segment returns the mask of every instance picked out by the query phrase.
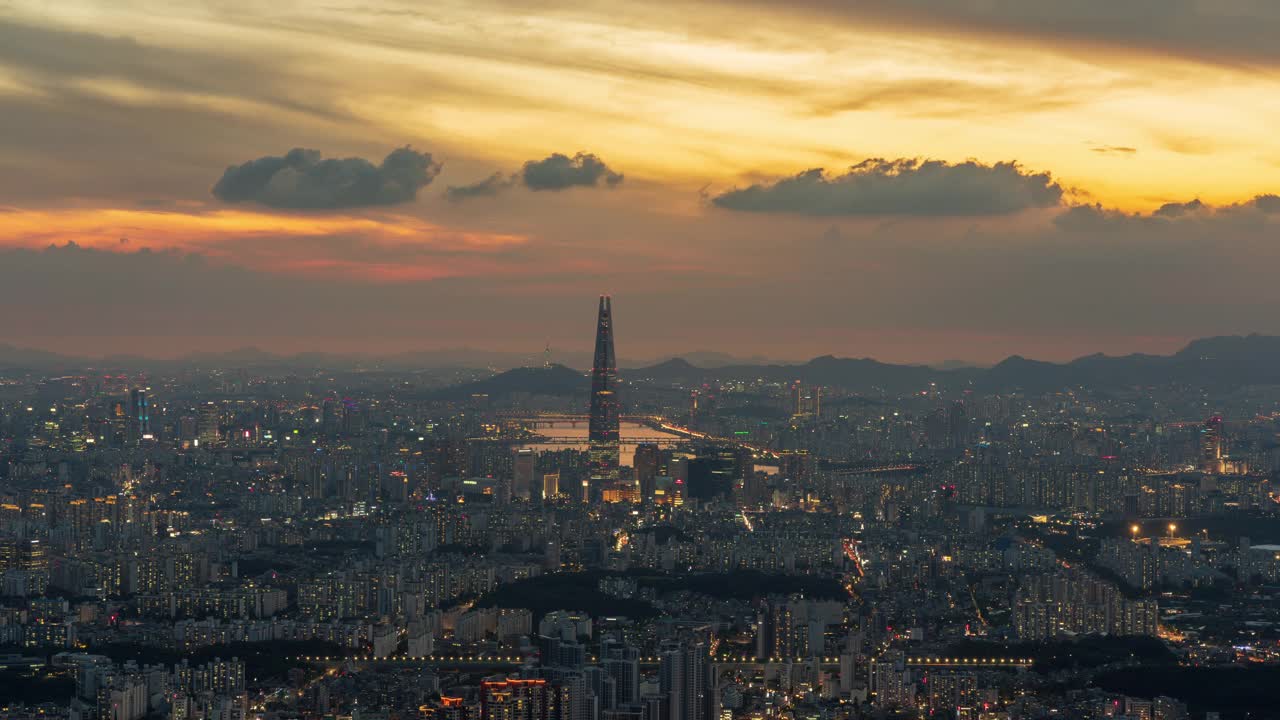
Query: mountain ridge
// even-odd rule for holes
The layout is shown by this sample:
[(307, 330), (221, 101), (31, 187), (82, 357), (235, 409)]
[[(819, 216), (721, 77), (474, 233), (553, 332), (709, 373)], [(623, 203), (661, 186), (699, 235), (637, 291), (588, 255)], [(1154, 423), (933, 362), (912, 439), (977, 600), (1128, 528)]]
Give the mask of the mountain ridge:
[(1280, 384), (1280, 337), (1256, 334), (1198, 338), (1170, 356), (1139, 353), (1122, 355), (1090, 354), (1063, 363), (1031, 359), (1015, 353), (989, 368), (973, 367), (936, 368), (924, 365), (888, 364), (869, 358), (838, 358), (825, 354), (802, 364), (784, 365), (732, 366), (713, 369), (698, 368), (687, 362), (681, 365), (666, 364), (627, 371), (629, 375), (636, 375), (661, 382), (692, 382), (711, 379), (760, 379), (842, 387), (851, 390), (879, 390), (887, 392), (905, 392), (926, 389), (932, 382), (988, 391), (1048, 391), (1080, 386), (1108, 388), (1167, 385), (1173, 383), (1203, 386), (1235, 386)]
[[(1080, 386), (1110, 388), (1180, 384), (1203, 386), (1235, 386), (1280, 384), (1280, 336), (1256, 334), (1226, 335), (1194, 339), (1172, 355), (1137, 353), (1124, 355), (1088, 354), (1066, 362), (1036, 360), (1015, 354), (987, 368), (977, 366), (938, 368), (926, 365), (885, 363), (871, 358), (840, 358), (828, 353), (800, 363), (745, 363), (703, 367), (677, 355), (655, 364), (623, 369), (623, 378), (629, 381), (683, 384), (725, 380), (764, 380), (782, 383), (799, 382), (865, 392), (907, 392), (927, 389), (930, 383), (983, 391), (1048, 391)], [(493, 366), (459, 363), (466, 350), (442, 350), (364, 357), (319, 352), (279, 355), (250, 346), (217, 353), (197, 353), (166, 361), (126, 356), (89, 359), (0, 343), (0, 370), (76, 370), (110, 368), (157, 369), (204, 367), (399, 369), (403, 370)], [(530, 381), (534, 392), (547, 383), (557, 392), (570, 391), (569, 373), (582, 380), (586, 371), (553, 364), (554, 374), (527, 373), (542, 366), (530, 359), (503, 372), (496, 372), (488, 381), (518, 370), (509, 382)], [(506, 380), (493, 388), (500, 393), (514, 390)], [(505, 354), (507, 360), (524, 356)]]

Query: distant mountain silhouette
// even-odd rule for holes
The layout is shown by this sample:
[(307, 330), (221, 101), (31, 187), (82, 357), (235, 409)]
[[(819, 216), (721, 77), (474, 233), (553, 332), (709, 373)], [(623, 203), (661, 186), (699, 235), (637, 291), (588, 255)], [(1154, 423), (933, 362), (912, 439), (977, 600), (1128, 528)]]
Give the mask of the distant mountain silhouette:
[(674, 359), (655, 366), (625, 371), (626, 379), (684, 383), (705, 382), (715, 379), (761, 379), (782, 383), (798, 381), (807, 384), (837, 387), (860, 392), (900, 393), (926, 389), (930, 383), (993, 392), (1047, 392), (1073, 387), (1116, 388), (1178, 384), (1216, 388), (1280, 384), (1280, 336), (1247, 335), (1197, 339), (1172, 356), (1134, 354), (1122, 356), (1088, 355), (1063, 364), (1033, 360), (1014, 355), (989, 368), (968, 367), (941, 369), (918, 365), (885, 364), (874, 360), (821, 356), (806, 363), (790, 365), (754, 365), (702, 368)]
[(462, 348), (383, 355), (341, 354), (311, 351), (294, 354), (279, 354), (252, 347), (241, 348), (227, 351), (193, 353), (174, 358), (158, 358), (130, 355), (112, 355), (94, 358), (73, 356), (0, 344), (0, 369), (63, 370), (82, 370), (90, 368), (104, 368), (165, 371), (186, 368), (217, 368), (322, 370), (359, 369), (409, 370), (455, 368), (508, 368), (526, 366), (533, 362), (542, 362), (541, 354), (500, 353)]
[(77, 367), (83, 362), (78, 359), (52, 352), (20, 348), (6, 344), (0, 344), (0, 368), (15, 369), (51, 369)]
[(701, 368), (678, 358), (650, 367), (627, 370), (623, 373), (625, 379), (633, 381), (649, 380), (660, 383), (700, 383), (717, 379), (744, 380), (760, 379), (781, 383), (799, 381), (805, 384), (843, 387), (862, 390), (882, 389), (893, 393), (906, 388), (927, 387), (928, 383), (947, 373), (924, 366), (887, 364), (870, 359), (843, 359), (828, 355), (816, 358), (801, 364), (737, 365), (714, 368)]
[[(684, 358), (676, 357), (648, 367), (624, 370), (628, 380), (640, 381), (651, 380), (662, 383), (673, 382), (680, 383), (699, 380), (712, 374), (712, 368), (696, 366)], [(715, 372), (722, 373), (726, 368), (715, 368)]]
[(667, 356), (652, 364), (658, 364), (673, 359), (683, 360), (702, 368), (717, 368), (738, 365), (757, 365), (770, 363), (770, 359), (760, 356), (740, 357), (727, 353), (715, 351), (691, 351), (682, 353), (677, 356)]
[(439, 401), (464, 401), (478, 395), (486, 395), (494, 399), (504, 398), (514, 393), (525, 393), (537, 395), (586, 397), (589, 390), (589, 382), (582, 372), (560, 365), (549, 367), (525, 367), (512, 369), (478, 381), (465, 383), (433, 391), (428, 394), (428, 399)]
[[(1199, 338), (1172, 355), (1131, 354), (1123, 356), (1089, 355), (1064, 363), (1040, 361), (1014, 355), (991, 367), (938, 367), (884, 363), (868, 358), (839, 358), (828, 355), (793, 364), (733, 364), (710, 368), (678, 356), (653, 365), (622, 370), (621, 377), (628, 382), (684, 385), (721, 380), (757, 380), (838, 387), (866, 394), (896, 394), (927, 389), (931, 382), (950, 389), (967, 388), (985, 392), (1045, 392), (1080, 386), (1104, 389), (1178, 384), (1221, 389), (1257, 385), (1280, 385), (1280, 336), (1252, 335)], [(0, 368), (6, 372), (97, 369), (142, 370), (169, 370), (187, 367), (279, 369), (379, 368), (389, 370), (416, 370), (459, 367), (465, 368), (510, 367), (518, 355), (460, 349), (406, 353), (383, 357), (313, 353), (278, 355), (255, 348), (244, 348), (227, 352), (194, 354), (177, 359), (160, 360), (125, 356), (91, 359), (0, 344)], [(552, 395), (585, 393), (585, 373), (560, 365), (550, 367), (516, 367), (483, 380), (437, 391), (439, 397), (463, 397), (478, 393), (494, 396), (522, 392)], [(477, 360), (503, 361), (491, 365)]]
[(1064, 364), (1045, 363), (1010, 357), (979, 379), (979, 385), (985, 389), (1016, 388), (1043, 390), (1074, 386), (1101, 387), (1127, 387), (1181, 384), (1192, 386), (1220, 388), (1280, 384), (1280, 337), (1250, 335), (1246, 336), (1225, 336), (1196, 340), (1171, 356), (1136, 354), (1121, 356), (1089, 355)]

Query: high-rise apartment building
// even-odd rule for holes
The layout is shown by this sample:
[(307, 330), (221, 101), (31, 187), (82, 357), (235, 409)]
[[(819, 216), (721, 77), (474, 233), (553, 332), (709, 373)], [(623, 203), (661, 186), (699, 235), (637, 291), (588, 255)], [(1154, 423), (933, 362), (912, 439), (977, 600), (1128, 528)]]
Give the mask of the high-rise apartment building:
[(1222, 438), (1224, 421), (1222, 415), (1212, 415), (1205, 423), (1201, 433), (1201, 471), (1209, 473), (1220, 473), (1222, 469)]
[(667, 702), (667, 719), (672, 720), (714, 720), (714, 675), (707, 644), (703, 642), (679, 642), (667, 644), (660, 652), (659, 682), (660, 690)]
[(548, 716), (548, 685), (545, 679), (513, 679), (502, 680), (486, 680), (481, 683), (480, 694), (481, 720), (546, 720)]
[(530, 448), (521, 448), (516, 451), (515, 455), (511, 493), (512, 497), (524, 500), (529, 500), (533, 491), (536, 460), (536, 453)]
[(636, 446), (633, 463), (635, 478), (638, 488), (640, 503), (652, 503), (661, 461), (661, 452), (659, 446), (655, 443), (641, 443)]

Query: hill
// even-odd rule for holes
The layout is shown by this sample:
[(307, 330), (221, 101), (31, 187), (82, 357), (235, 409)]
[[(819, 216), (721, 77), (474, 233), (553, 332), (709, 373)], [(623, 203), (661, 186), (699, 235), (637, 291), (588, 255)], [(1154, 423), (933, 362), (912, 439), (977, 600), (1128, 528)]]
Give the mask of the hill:
[(627, 379), (663, 383), (693, 384), (719, 380), (744, 380), (761, 379), (785, 384), (793, 382), (843, 388), (854, 392), (899, 394), (922, 390), (933, 383), (953, 389), (969, 388), (989, 392), (1046, 392), (1081, 386), (1100, 389), (1178, 385), (1223, 389), (1257, 385), (1280, 385), (1280, 336), (1247, 335), (1197, 339), (1173, 355), (1132, 354), (1123, 356), (1089, 355), (1064, 363), (1040, 361), (1014, 355), (989, 368), (964, 367), (944, 368), (883, 363), (869, 358), (840, 358), (825, 355), (797, 365), (741, 365), (705, 369), (678, 358), (657, 365), (624, 371)]
[[(955, 366), (939, 367), (885, 363), (869, 358), (842, 358), (826, 355), (798, 364), (718, 364), (730, 357), (698, 352), (696, 357), (716, 365), (698, 364), (685, 357), (675, 357), (656, 364), (622, 370), (623, 379), (632, 382), (685, 386), (720, 380), (765, 381), (787, 384), (794, 382), (840, 388), (865, 395), (893, 395), (921, 391), (933, 383), (952, 390), (969, 389), (984, 392), (1051, 392), (1073, 387), (1104, 389), (1179, 385), (1222, 390), (1258, 385), (1280, 385), (1280, 336), (1249, 335), (1199, 338), (1172, 355), (1131, 354), (1123, 356), (1087, 355), (1065, 363), (1041, 361), (1014, 355), (989, 368)], [(467, 350), (412, 353), (383, 357), (363, 357), (314, 353), (278, 355), (253, 348), (191, 355), (178, 359), (160, 360), (135, 357), (85, 358), (0, 344), (0, 370), (8, 372), (41, 371), (69, 371), (99, 368), (172, 370), (193, 367), (304, 368), (334, 370), (342, 368), (396, 370), (467, 366), (480, 368), (475, 359), (510, 360), (515, 356), (493, 356)], [(562, 365), (549, 367), (518, 367), (482, 380), (438, 391), (437, 399), (460, 399), (479, 393), (502, 397), (517, 392), (547, 395), (585, 394), (587, 383), (585, 373)]]
[(461, 384), (429, 392), (425, 399), (437, 401), (463, 401), (478, 395), (485, 395), (497, 399), (505, 398), (515, 393), (525, 393), (536, 395), (587, 397), (589, 386), (587, 378), (582, 372), (560, 365), (553, 365), (549, 367), (525, 367), (512, 369), (481, 380)]

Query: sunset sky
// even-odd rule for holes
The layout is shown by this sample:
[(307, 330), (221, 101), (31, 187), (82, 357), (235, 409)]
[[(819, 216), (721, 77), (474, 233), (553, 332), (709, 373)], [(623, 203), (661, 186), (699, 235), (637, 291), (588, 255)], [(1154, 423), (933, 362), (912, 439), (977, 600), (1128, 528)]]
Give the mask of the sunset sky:
[(1058, 360), (1095, 352), (1169, 352), (1198, 336), (1280, 330), (1280, 4), (1267, 0), (834, 0), (617, 3), (357, 0), (326, 2), (0, 0), (0, 337), (0, 343), (93, 355), (125, 352), (163, 356), (250, 346), (276, 351), (388, 352), (465, 347), (522, 352), (590, 345), (597, 294), (613, 294), (620, 362), (700, 349), (792, 360), (830, 354), (896, 361), (997, 360), (1012, 353)]

